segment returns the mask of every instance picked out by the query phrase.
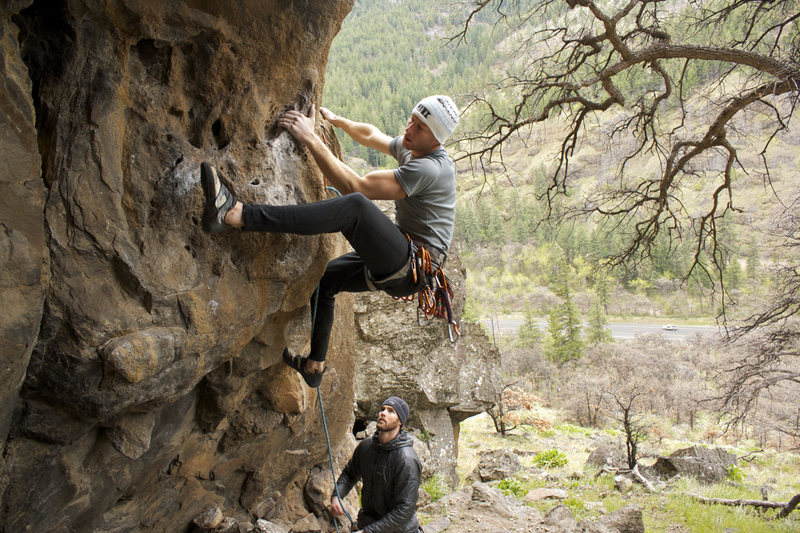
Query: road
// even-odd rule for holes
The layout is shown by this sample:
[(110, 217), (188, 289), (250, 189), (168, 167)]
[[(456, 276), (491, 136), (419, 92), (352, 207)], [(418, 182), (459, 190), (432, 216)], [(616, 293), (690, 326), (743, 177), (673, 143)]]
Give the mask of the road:
[[(640, 335), (657, 333), (662, 335), (668, 341), (688, 341), (697, 334), (719, 334), (719, 329), (715, 326), (679, 325), (677, 330), (671, 331), (665, 330), (661, 327), (667, 323), (633, 323), (624, 322), (620, 323), (611, 323), (607, 326), (616, 340), (633, 339)], [(522, 319), (502, 318), (494, 320), (494, 327), (503, 333), (515, 333), (522, 323)], [(547, 322), (543, 320), (537, 322), (539, 329), (546, 332)], [(490, 334), (492, 330), (491, 321), (487, 319), (482, 321)]]

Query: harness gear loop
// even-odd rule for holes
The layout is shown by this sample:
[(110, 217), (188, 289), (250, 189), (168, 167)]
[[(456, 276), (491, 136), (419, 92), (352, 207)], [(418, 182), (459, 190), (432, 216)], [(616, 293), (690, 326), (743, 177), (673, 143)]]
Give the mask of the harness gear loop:
[[(430, 251), (422, 244), (416, 243), (407, 235), (412, 251), (412, 264), (419, 269), (419, 275), (424, 276), (424, 285), (418, 294), (417, 321), (420, 326), (424, 324), (423, 317), (428, 320), (434, 317), (446, 319), (448, 324), (448, 334), (450, 342), (454, 343), (460, 334), (458, 324), (454, 317), (452, 307), (453, 292), (440, 263), (435, 262)], [(413, 295), (402, 299), (413, 302)], [(418, 281), (416, 267), (414, 273), (414, 282)], [(446, 255), (442, 254), (438, 257), (446, 259)]]

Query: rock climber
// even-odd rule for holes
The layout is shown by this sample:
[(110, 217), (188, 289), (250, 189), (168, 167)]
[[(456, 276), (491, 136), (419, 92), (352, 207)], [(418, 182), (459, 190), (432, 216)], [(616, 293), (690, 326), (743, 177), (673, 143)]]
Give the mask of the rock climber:
[(344, 498), (358, 481), (362, 480), (361, 505), (357, 519), (357, 526), (362, 533), (415, 533), (420, 530), (416, 515), (416, 506), (421, 476), (421, 464), (412, 446), (412, 437), (403, 429), (409, 414), (409, 407), (403, 399), (392, 395), (383, 404), (377, 420), (377, 432), (360, 442), (338, 479), (331, 500), (331, 510), (336, 517), (345, 514), (339, 498)]
[[(201, 165), (201, 180), (206, 199), (203, 217), (203, 229), (212, 234), (232, 227), (250, 231), (276, 232), (308, 235), (341, 232), (355, 250), (330, 261), (319, 283), (315, 319), (312, 326), (309, 356), (294, 355), (287, 348), (282, 355), (286, 363), (299, 372), (309, 386), (316, 387), (321, 383), (334, 314), (334, 301), (336, 293), (382, 290), (395, 297), (408, 296), (418, 291), (423, 280), (421, 275), (415, 283), (412, 261), (413, 246), (423, 246), (437, 265), (443, 266), (451, 243), (456, 205), (455, 166), (442, 145), (452, 135), (459, 118), (458, 108), (449, 96), (436, 95), (424, 98), (414, 108), (403, 135), (392, 138), (373, 125), (354, 121), (339, 116), (324, 107), (320, 109), (322, 116), (358, 143), (394, 157), (398, 163), (398, 168), (375, 170), (361, 176), (334, 156), (315, 130), (316, 118), (315, 106), (311, 105), (307, 114), (294, 110), (285, 111), (276, 122), (308, 149), (324, 176), (341, 193), (340, 197), (302, 205), (261, 205), (241, 203), (222, 183), (215, 168), (206, 162)], [(392, 222), (371, 200), (395, 200), (396, 222)]]

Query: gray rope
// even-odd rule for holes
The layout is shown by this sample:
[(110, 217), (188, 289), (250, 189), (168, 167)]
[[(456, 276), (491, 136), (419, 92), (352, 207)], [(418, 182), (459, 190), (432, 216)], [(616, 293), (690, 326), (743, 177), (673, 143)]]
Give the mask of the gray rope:
[[(336, 478), (334, 462), (325, 412), (319, 385), (317, 388), (318, 402), (320, 407), (321, 417), (325, 435), (332, 477), (334, 485), (334, 491), (341, 507), (350, 523), (351, 530), (355, 530), (356, 525), (352, 518), (345, 508), (344, 501), (339, 492)], [(313, 302), (311, 321), (312, 332), (314, 326), (317, 310), (317, 304), (319, 296), (319, 285), (312, 294)], [(334, 524), (337, 532), (339, 532), (338, 519), (333, 517)]]

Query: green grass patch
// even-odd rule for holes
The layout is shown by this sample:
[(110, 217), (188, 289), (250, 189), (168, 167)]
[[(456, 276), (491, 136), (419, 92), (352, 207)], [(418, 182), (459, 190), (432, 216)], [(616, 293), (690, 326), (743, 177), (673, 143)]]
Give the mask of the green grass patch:
[(562, 423), (554, 428), (563, 433), (582, 435), (587, 437), (591, 436), (593, 432), (592, 429), (567, 423)]
[(449, 493), (449, 489), (446, 483), (441, 476), (437, 473), (423, 481), (422, 487), (430, 496), (433, 503), (445, 496)]

